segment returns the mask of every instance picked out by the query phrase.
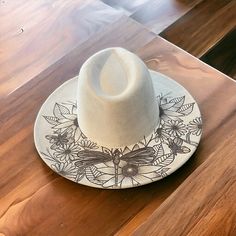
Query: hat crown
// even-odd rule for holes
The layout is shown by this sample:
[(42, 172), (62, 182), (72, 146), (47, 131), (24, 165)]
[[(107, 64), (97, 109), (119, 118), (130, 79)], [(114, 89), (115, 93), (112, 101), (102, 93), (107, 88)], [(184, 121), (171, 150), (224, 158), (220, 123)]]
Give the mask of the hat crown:
[(82, 66), (79, 74), (77, 102), (78, 104), (78, 119), (81, 130), (89, 139), (105, 147), (119, 147), (131, 145), (139, 141), (145, 136), (149, 135), (158, 124), (159, 111), (157, 102), (155, 98), (152, 82), (149, 72), (142, 60), (132, 53), (122, 48), (108, 48), (97, 53), (90, 57)]
[(115, 51), (109, 54), (108, 54), (106, 60), (105, 58), (104, 64), (101, 68), (100, 73), (98, 71), (98, 78), (90, 78), (98, 81), (94, 81), (95, 83), (97, 82), (100, 84), (99, 89), (100, 87), (100, 92), (108, 96), (115, 96), (120, 94), (126, 90), (128, 84), (128, 80), (126, 72), (116, 52)]

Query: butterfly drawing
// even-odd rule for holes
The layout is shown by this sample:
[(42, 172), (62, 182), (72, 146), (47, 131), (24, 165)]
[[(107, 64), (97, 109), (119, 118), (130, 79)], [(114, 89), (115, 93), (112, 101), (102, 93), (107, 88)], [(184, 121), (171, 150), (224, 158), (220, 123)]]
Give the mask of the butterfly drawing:
[(45, 137), (50, 141), (48, 142), (52, 144), (51, 149), (56, 149), (58, 145), (59, 146), (60, 146), (64, 147), (63, 146), (71, 141), (72, 131), (72, 129), (68, 129), (68, 130), (61, 134), (61, 133), (50, 135), (46, 135)]
[(121, 154), (123, 153), (118, 149), (113, 150), (115, 151), (107, 151), (106, 149), (106, 152), (87, 150), (79, 151), (78, 154), (78, 158), (74, 163), (78, 168), (81, 172), (87, 168), (97, 164), (104, 163), (111, 161), (112, 161), (114, 165), (115, 175), (115, 186), (118, 186), (118, 170), (120, 161), (122, 160), (130, 164), (136, 165), (140, 165), (149, 164), (154, 161), (155, 155), (155, 150), (151, 147), (145, 147), (135, 150), (133, 150), (125, 154)]
[(176, 137), (172, 140), (173, 139), (168, 139), (168, 146), (172, 152), (172, 153), (175, 157), (178, 154), (185, 154), (190, 152), (191, 151), (188, 147), (184, 146), (182, 146), (183, 144), (183, 140), (181, 138), (177, 137)]

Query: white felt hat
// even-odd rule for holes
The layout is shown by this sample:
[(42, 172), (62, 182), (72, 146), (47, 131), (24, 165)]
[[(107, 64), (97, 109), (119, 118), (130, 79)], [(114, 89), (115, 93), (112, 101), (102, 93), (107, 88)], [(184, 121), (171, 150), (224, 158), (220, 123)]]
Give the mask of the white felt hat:
[(90, 57), (83, 65), (78, 76), (66, 82), (50, 95), (41, 108), (35, 123), (34, 136), (36, 147), (41, 157), (49, 167), (61, 175), (73, 181), (94, 187), (105, 188), (127, 188), (146, 184), (162, 178), (173, 172), (185, 163), (195, 150), (200, 140), (202, 125), (200, 112), (194, 99), (182, 86), (160, 73), (148, 70), (142, 60), (134, 54), (122, 48), (109, 48), (96, 53)]
[(86, 136), (100, 145), (107, 147), (119, 147), (131, 145), (141, 140), (153, 132), (159, 122), (159, 111), (150, 74), (143, 61), (134, 54), (122, 48), (108, 48), (97, 53), (88, 59), (83, 65), (79, 74), (78, 86), (77, 103), (80, 108), (78, 111), (78, 119), (81, 130)]

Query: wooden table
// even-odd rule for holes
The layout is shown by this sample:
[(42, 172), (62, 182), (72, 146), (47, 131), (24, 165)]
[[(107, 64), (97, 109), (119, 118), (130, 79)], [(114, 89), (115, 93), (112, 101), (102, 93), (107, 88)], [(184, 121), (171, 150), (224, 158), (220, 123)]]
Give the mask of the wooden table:
[[(71, 23), (67, 25), (70, 39), (65, 37), (65, 41), (58, 41), (51, 54), (47, 52), (54, 41), (53, 35), (40, 37), (49, 41), (43, 45), (38, 38), (30, 43), (31, 35), (19, 37), (16, 41), (16, 35), (8, 35), (13, 41), (8, 40), (8, 51), (0, 56), (1, 73), (0, 78), (0, 236), (34, 235), (130, 235), (236, 235), (236, 98), (236, 84), (232, 79), (205, 64), (179, 48), (153, 33), (123, 14), (116, 12), (116, 18), (110, 17), (108, 26), (106, 20), (97, 25), (100, 30), (94, 30), (93, 34), (85, 30), (81, 34), (75, 35), (73, 29), (69, 33)], [(203, 137), (197, 151), (187, 163), (175, 173), (160, 181), (138, 188), (122, 190), (104, 190), (92, 188), (73, 183), (52, 172), (39, 157), (34, 146), (33, 137), (33, 126), (39, 108), (52, 91), (68, 79), (78, 74), (80, 68), (84, 61), (96, 51), (111, 46), (121, 46), (138, 54), (145, 62), (149, 68), (156, 70), (174, 79), (187, 88), (197, 100), (201, 109), (204, 125)], [(94, 4), (94, 8), (103, 9), (101, 5)], [(43, 32), (49, 29), (46, 27), (38, 30)], [(75, 5), (67, 10), (76, 9)], [(3, 46), (4, 36), (0, 40)], [(112, 9), (108, 8), (107, 11), (112, 13)]]

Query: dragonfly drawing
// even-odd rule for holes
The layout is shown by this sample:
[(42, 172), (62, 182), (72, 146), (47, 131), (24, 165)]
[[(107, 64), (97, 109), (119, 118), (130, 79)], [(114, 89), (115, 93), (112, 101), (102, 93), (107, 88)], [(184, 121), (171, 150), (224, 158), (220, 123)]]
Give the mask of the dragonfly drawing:
[(155, 150), (151, 147), (145, 147), (135, 150), (133, 150), (125, 154), (121, 154), (123, 153), (118, 149), (114, 149), (116, 150), (108, 152), (97, 151), (87, 150), (79, 151), (78, 154), (78, 159), (77, 161), (76, 159), (74, 164), (78, 167), (79, 171), (83, 172), (85, 169), (94, 165), (107, 162), (112, 161), (114, 165), (115, 181), (115, 186), (118, 186), (118, 170), (120, 161), (122, 160), (132, 165), (143, 165), (152, 163), (155, 157)]

